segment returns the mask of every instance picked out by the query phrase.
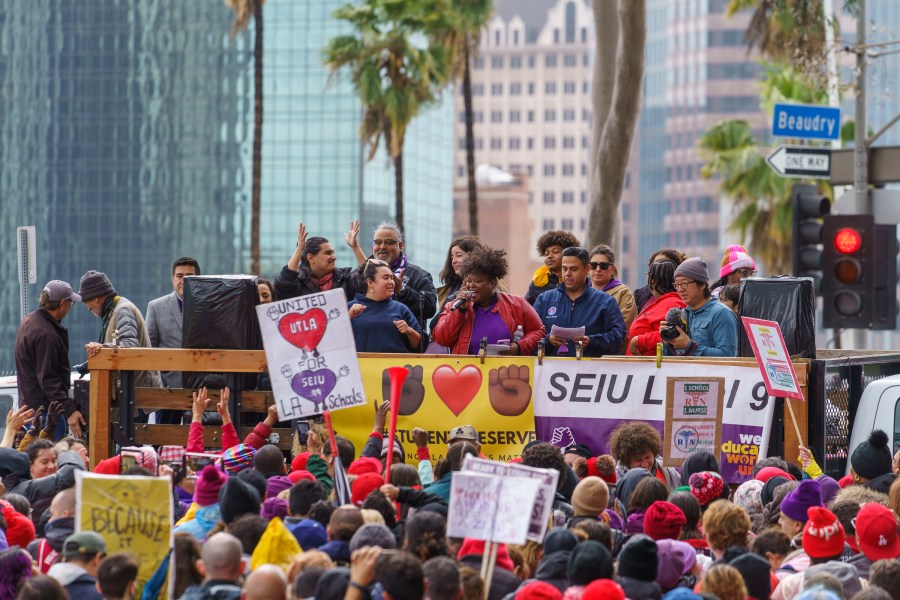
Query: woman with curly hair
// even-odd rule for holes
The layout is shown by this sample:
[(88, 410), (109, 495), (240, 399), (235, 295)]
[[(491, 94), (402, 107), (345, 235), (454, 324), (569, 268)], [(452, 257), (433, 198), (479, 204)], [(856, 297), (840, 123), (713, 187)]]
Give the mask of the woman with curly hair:
[(540, 294), (557, 287), (561, 281), (562, 263), (562, 251), (569, 247), (577, 247), (581, 245), (579, 241), (571, 232), (559, 230), (553, 230), (545, 233), (539, 237), (536, 246), (539, 255), (544, 260), (544, 266), (537, 269), (534, 273), (532, 281), (524, 298), (529, 304), (533, 305)]
[[(481, 339), (487, 338), (487, 343), (496, 344), (503, 340), (509, 340), (509, 350), (502, 353), (514, 355), (532, 355), (545, 333), (543, 323), (533, 308), (520, 297), (498, 291), (498, 283), (509, 272), (504, 250), (478, 249), (469, 254), (462, 263), (460, 273), (466, 282), (459, 299), (463, 303), (446, 305), (441, 318), (433, 333), (433, 338), (437, 343), (450, 348), (452, 353), (473, 355), (479, 352)], [(516, 340), (516, 332), (522, 327), (523, 336)]]
[(681, 476), (675, 468), (669, 467), (663, 467), (661, 454), (662, 446), (661, 436), (654, 427), (645, 422), (633, 421), (623, 423), (614, 430), (610, 438), (610, 450), (617, 463), (616, 468), (617, 478), (621, 479), (629, 469), (638, 468), (645, 468), (655, 477), (665, 483), (670, 493), (681, 485)]

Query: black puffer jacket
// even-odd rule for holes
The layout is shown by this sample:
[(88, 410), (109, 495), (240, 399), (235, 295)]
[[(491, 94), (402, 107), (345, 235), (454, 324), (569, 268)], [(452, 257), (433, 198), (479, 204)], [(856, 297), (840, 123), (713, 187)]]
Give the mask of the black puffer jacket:
[[(43, 513), (49, 506), (54, 496), (59, 492), (75, 485), (75, 471), (85, 471), (84, 463), (78, 453), (71, 451), (66, 451), (59, 454), (57, 459), (58, 471), (52, 475), (36, 479), (21, 480), (10, 492), (24, 495), (31, 504), (33, 512), (32, 519), (35, 524), (39, 523)], [(0, 453), (0, 463), (3, 463), (3, 455)]]
[[(310, 271), (301, 265), (298, 271), (292, 271), (286, 265), (274, 280), (273, 285), (277, 299), (282, 300), (321, 292), (320, 288), (310, 280)], [(336, 268), (334, 272), (333, 289), (343, 288), (348, 301), (354, 297), (355, 291), (352, 276), (355, 269), (348, 267), (344, 268)]]

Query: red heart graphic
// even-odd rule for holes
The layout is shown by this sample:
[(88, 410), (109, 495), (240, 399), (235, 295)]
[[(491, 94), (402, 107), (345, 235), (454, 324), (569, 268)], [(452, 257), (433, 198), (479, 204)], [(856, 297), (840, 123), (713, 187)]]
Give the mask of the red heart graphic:
[(313, 351), (321, 340), (325, 332), (327, 321), (326, 313), (317, 307), (302, 313), (291, 313), (281, 318), (278, 325), (281, 335), (290, 343), (306, 351)]
[(466, 365), (458, 372), (452, 367), (448, 365), (440, 365), (433, 371), (432, 382), (436, 392), (442, 401), (451, 411), (455, 416), (459, 416), (467, 407), (479, 392), (482, 381), (482, 374), (478, 367), (471, 365)]

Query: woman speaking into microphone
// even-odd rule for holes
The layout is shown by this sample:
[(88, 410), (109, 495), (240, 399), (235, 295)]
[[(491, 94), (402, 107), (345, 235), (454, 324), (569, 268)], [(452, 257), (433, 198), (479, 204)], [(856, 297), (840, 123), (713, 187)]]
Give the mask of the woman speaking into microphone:
[(485, 248), (472, 250), (465, 258), (459, 272), (464, 281), (462, 289), (455, 300), (444, 307), (443, 313), (432, 335), (437, 343), (450, 348), (453, 354), (478, 354), (482, 339), (486, 338), (488, 344), (508, 343), (510, 349), (500, 354), (529, 355), (535, 351), (537, 344), (545, 335), (545, 329), (541, 320), (529, 303), (520, 297), (497, 291), (501, 279), (507, 275), (508, 267), (504, 251)]

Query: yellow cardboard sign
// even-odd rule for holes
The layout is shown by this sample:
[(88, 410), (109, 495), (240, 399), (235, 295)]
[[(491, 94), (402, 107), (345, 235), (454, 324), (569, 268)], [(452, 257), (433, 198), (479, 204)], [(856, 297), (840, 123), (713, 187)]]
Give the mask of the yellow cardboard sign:
[[(131, 553), (139, 562), (136, 597), (140, 599), (143, 587), (154, 574), (173, 547), (173, 511), (171, 482), (168, 478), (102, 475), (86, 472), (76, 472), (76, 491), (79, 510), (76, 516), (76, 531), (94, 531), (105, 539), (108, 554), (122, 551)], [(170, 598), (169, 585), (172, 581), (171, 572), (172, 564), (170, 560), (169, 567), (170, 579), (161, 589), (159, 599)]]
[(534, 357), (487, 357), (483, 365), (478, 357), (470, 358), (444, 355), (368, 356), (361, 354), (359, 362), (368, 404), (333, 412), (331, 416), (335, 432), (351, 440), (359, 453), (373, 429), (375, 401), (390, 401), (390, 384), (386, 368), (397, 366), (410, 368), (410, 373), (403, 386), (397, 425), (397, 438), (404, 447), (406, 462), (416, 464), (416, 451), (411, 432), (414, 427), (421, 427), (429, 433), (429, 450), (433, 460), (445, 457), (449, 430), (459, 425), (472, 425), (478, 430), (483, 454), (493, 460), (507, 460), (520, 455), (525, 444), (535, 439), (532, 395)]

